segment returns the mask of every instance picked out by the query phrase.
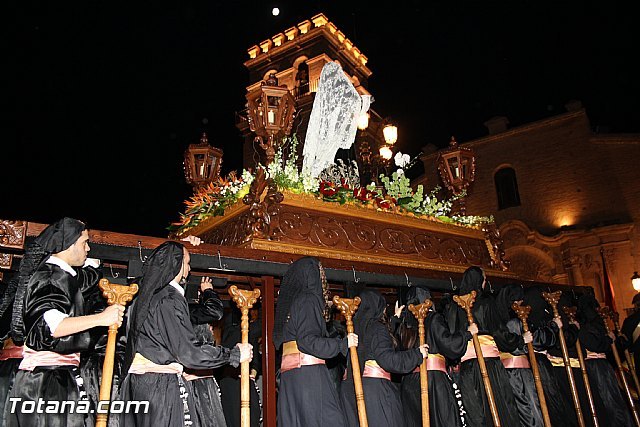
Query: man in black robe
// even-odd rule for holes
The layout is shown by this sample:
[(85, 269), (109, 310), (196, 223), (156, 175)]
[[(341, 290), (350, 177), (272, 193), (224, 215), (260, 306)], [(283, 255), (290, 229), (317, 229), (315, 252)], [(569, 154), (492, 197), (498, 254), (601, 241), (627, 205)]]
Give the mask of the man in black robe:
[(145, 262), (139, 293), (131, 307), (128, 323), (127, 345), (124, 369), (127, 373), (120, 390), (124, 401), (145, 401), (149, 403), (148, 413), (124, 413), (120, 422), (120, 426), (198, 426), (198, 419), (191, 413), (196, 409), (191, 386), (182, 376), (184, 368), (199, 370), (213, 369), (228, 363), (236, 365), (252, 358), (251, 344), (239, 344), (232, 349), (206, 344), (198, 345), (190, 318), (190, 314), (182, 286), (190, 272), (190, 254), (182, 244), (168, 241), (156, 248)]
[[(82, 426), (89, 407), (82, 402), (87, 402), (78, 368), (80, 360), (80, 352), (91, 348), (89, 329), (96, 327), (104, 327), (122, 323), (123, 307), (116, 304), (96, 315), (87, 315), (83, 293), (96, 286), (99, 276), (97, 270), (81, 272), (75, 269), (84, 265), (89, 251), (88, 236), (84, 223), (70, 218), (64, 218), (45, 229), (35, 240), (36, 247), (31, 250), (42, 255), (34, 270), (22, 269), (17, 295), (24, 298), (16, 298), (14, 312), (20, 315), (13, 320), (14, 335), (24, 339), (24, 354), (10, 396), (9, 412), (7, 416), (8, 426)], [(71, 401), (76, 405), (64, 406), (59, 401)]]

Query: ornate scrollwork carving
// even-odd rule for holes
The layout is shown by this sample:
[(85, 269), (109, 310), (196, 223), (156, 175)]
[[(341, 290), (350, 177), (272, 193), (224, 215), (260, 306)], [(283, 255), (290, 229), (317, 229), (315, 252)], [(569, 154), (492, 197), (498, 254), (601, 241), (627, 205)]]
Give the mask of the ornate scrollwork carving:
[(25, 248), (24, 247), (26, 232), (26, 221), (16, 221), (0, 220), (0, 246), (19, 249)]
[(498, 229), (495, 224), (488, 224), (482, 227), (486, 237), (487, 247), (492, 259), (491, 264), (492, 268), (498, 269), (503, 271), (507, 271), (510, 265), (509, 261), (505, 259), (505, 254), (503, 248), (503, 242)]
[(273, 230), (278, 220), (280, 204), (284, 199), (283, 194), (278, 191), (275, 181), (271, 178), (267, 178), (266, 172), (264, 168), (258, 168), (256, 176), (250, 187), (248, 194), (244, 196), (243, 203), (250, 206), (248, 220), (245, 225), (245, 235), (243, 243), (247, 243), (253, 237), (269, 239), (274, 238)]
[(484, 241), (458, 236), (452, 236), (436, 232), (430, 232), (386, 224), (380, 224), (354, 218), (336, 216), (326, 213), (304, 211), (285, 205), (281, 207), (279, 224), (276, 232), (280, 241), (301, 244), (307, 244), (318, 247), (376, 255), (405, 256), (432, 262), (457, 265), (480, 265), (491, 268), (491, 259)]

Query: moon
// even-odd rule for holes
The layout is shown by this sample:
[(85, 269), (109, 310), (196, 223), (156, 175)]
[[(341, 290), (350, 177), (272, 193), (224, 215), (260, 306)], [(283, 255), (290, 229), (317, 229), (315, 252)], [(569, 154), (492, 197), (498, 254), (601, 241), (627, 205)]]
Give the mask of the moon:
[(272, 10), (272, 15), (274, 16), (278, 16), (280, 12), (279, 8), (278, 7), (274, 7)]

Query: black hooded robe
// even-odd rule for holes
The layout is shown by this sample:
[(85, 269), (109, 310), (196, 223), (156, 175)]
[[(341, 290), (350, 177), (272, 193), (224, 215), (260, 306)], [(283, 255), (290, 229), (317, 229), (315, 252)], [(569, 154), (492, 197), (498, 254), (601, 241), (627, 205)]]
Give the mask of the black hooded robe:
[[(344, 414), (337, 390), (333, 384), (326, 365), (319, 364), (299, 367), (280, 374), (277, 408), (278, 414), (278, 427), (338, 427), (345, 426)], [(304, 292), (297, 297), (290, 307), (290, 320), (284, 325), (283, 342), (296, 341), (299, 351), (326, 360), (334, 357), (340, 353), (347, 354), (347, 340), (339, 338), (328, 338), (322, 311), (320, 297), (309, 292)]]
[[(510, 353), (523, 344), (522, 337), (509, 332), (500, 317), (494, 297), (488, 292), (483, 292), (481, 288), (485, 276), (479, 267), (471, 267), (465, 271), (459, 293), (463, 295), (475, 290), (479, 293), (473, 306), (472, 312), (479, 331), (478, 335), (491, 335), (494, 339), (499, 351)], [(477, 357), (461, 362), (459, 384), (466, 415), (465, 420), (468, 426), (473, 427), (493, 426), (492, 416), (488, 403)], [(520, 422), (514, 396), (510, 384), (508, 374), (499, 357), (484, 357), (484, 359), (496, 404), (498, 415), (503, 426), (518, 426)], [(462, 308), (453, 305), (449, 308), (455, 310), (456, 330), (461, 333), (467, 330), (468, 324), (466, 312)], [(473, 341), (467, 344), (473, 347)]]
[(121, 386), (121, 399), (125, 401), (149, 401), (148, 413), (133, 413), (124, 411), (120, 419), (120, 426), (127, 427), (133, 426), (156, 427), (160, 426), (175, 427), (183, 426), (186, 421), (191, 421), (193, 427), (198, 427), (198, 419), (193, 412), (196, 406), (191, 385), (181, 375), (166, 373), (154, 373), (134, 374), (128, 372), (136, 353), (140, 354), (157, 365), (166, 365), (176, 362), (186, 368), (198, 370), (214, 369), (227, 363), (238, 365), (240, 358), (239, 348), (229, 349), (207, 344), (199, 345), (191, 322), (189, 309), (184, 295), (170, 283), (180, 270), (183, 260), (183, 246), (174, 242), (165, 242), (153, 251), (145, 263), (139, 294), (131, 307), (127, 336), (127, 348), (125, 364), (126, 376)]
[[(165, 286), (152, 300), (149, 314), (139, 334), (136, 351), (156, 364), (167, 365), (176, 361), (187, 368), (204, 370), (213, 369), (226, 363), (239, 364), (239, 351), (208, 345), (199, 345), (190, 320), (188, 307), (184, 296), (171, 286)], [(121, 387), (122, 399), (126, 401), (134, 400), (150, 402), (148, 414), (138, 414), (126, 413), (120, 423), (121, 426), (143, 426), (147, 427), (168, 426), (183, 426), (185, 409), (181, 398), (180, 383), (175, 374), (149, 373), (140, 375), (127, 373)], [(188, 409), (190, 413), (197, 407), (188, 381), (183, 381), (187, 388)], [(191, 419), (197, 427), (197, 419), (191, 414)]]
[[(94, 270), (94, 274), (88, 275), (79, 274), (75, 277), (55, 264), (43, 263), (31, 277), (24, 299), (24, 324), (26, 332), (24, 346), (36, 351), (51, 351), (61, 354), (79, 353), (91, 349), (93, 345), (89, 331), (54, 339), (44, 317), (44, 313), (51, 309), (56, 309), (70, 317), (87, 315), (82, 290), (95, 285), (99, 278), (98, 272)], [(40, 398), (44, 401), (78, 401), (86, 396), (81, 394), (76, 378), (81, 378), (79, 367), (70, 366), (37, 367), (32, 371), (20, 370), (16, 375), (10, 398), (18, 398), (24, 401), (36, 401)], [(85, 416), (92, 417), (94, 415), (78, 413), (47, 413), (35, 415), (31, 413), (19, 413), (7, 414), (7, 426), (40, 426), (44, 427), (83, 426), (85, 422)], [(83, 281), (87, 276), (91, 278), (89, 283)]]
[[(193, 412), (197, 420), (197, 424), (204, 427), (227, 427), (222, 406), (219, 386), (213, 374), (213, 370), (199, 371), (191, 371), (186, 368), (185, 373), (190, 373), (201, 377), (189, 381), (192, 389), (195, 408)], [(189, 304), (190, 318), (199, 345), (215, 345), (215, 341), (210, 328), (210, 323), (221, 319), (223, 314), (223, 304), (214, 289), (207, 289), (200, 294), (199, 301), (194, 304)], [(236, 343), (232, 345), (222, 345), (227, 348), (233, 348)], [(258, 347), (254, 346), (255, 353)]]
[[(587, 358), (586, 367), (592, 392), (599, 397), (594, 400), (596, 404), (596, 412), (600, 424), (607, 423), (612, 426), (629, 427), (634, 425), (628, 405), (620, 390), (615, 373), (610, 362), (605, 358)], [(579, 297), (579, 311), (580, 327), (579, 338), (584, 349), (583, 353), (587, 356), (587, 351), (595, 353), (605, 354), (611, 351), (612, 340), (607, 334), (603, 321), (595, 309), (599, 305), (592, 295), (586, 294)]]
[[(314, 257), (303, 257), (291, 264), (285, 274), (280, 286), (274, 322), (273, 339), (276, 349), (280, 349), (288, 342), (296, 342), (298, 351), (326, 361), (341, 353), (346, 355), (349, 341), (345, 338), (329, 337), (323, 311), (327, 306), (326, 302), (328, 293), (322, 267), (318, 259)], [(325, 363), (300, 366), (280, 373), (277, 407), (278, 417), (278, 426), (283, 427), (345, 427), (344, 412), (338, 394)]]
[[(522, 427), (543, 427), (543, 422), (542, 413), (535, 385), (532, 371), (530, 367), (524, 368), (514, 368), (507, 368), (507, 370)], [(500, 289), (496, 301), (503, 320), (506, 324), (508, 330), (513, 334), (521, 336), (524, 332), (522, 322), (515, 316), (511, 307), (513, 303), (524, 299), (524, 289), (518, 284), (509, 284)], [(508, 354), (501, 354), (501, 358), (507, 356), (503, 362), (508, 362), (510, 355), (520, 359), (524, 358), (528, 362), (526, 346), (523, 341), (523, 344)]]
[[(396, 349), (389, 330), (385, 324), (381, 321), (386, 305), (384, 298), (376, 292), (371, 290), (365, 290), (359, 295), (362, 301), (354, 317), (355, 332), (359, 337), (359, 345), (357, 349), (361, 372), (363, 371), (367, 360), (373, 360), (383, 369), (389, 373), (405, 374), (410, 372), (418, 366), (423, 360), (420, 351), (416, 348), (400, 351)], [(390, 380), (382, 378), (362, 377), (362, 383), (368, 422), (369, 426), (391, 427), (395, 426), (400, 427), (404, 425), (404, 420), (399, 390), (397, 385)], [(341, 386), (342, 399), (347, 417), (347, 424), (352, 427), (358, 427), (359, 425), (351, 362), (348, 358), (347, 365), (347, 377)]]
[[(531, 368), (507, 368), (509, 379), (514, 395), (515, 401), (517, 406), (521, 424), (524, 427), (541, 427), (544, 425), (539, 401), (533, 375)], [(508, 330), (521, 336), (523, 332), (521, 320), (513, 318), (507, 324)], [(522, 356), (527, 354), (524, 348), (519, 348), (510, 353), (515, 356)]]
[[(454, 391), (452, 382), (447, 373), (436, 370), (428, 370), (430, 422), (432, 427), (458, 427), (462, 425), (459, 406)], [(466, 352), (467, 343), (472, 337), (468, 331), (451, 333), (441, 313), (432, 313), (425, 319), (426, 340), (429, 346), (429, 354), (439, 354), (450, 360), (457, 360)], [(413, 372), (403, 377), (401, 385), (401, 395), (404, 413), (405, 427), (422, 427), (422, 421), (420, 389), (420, 372)]]

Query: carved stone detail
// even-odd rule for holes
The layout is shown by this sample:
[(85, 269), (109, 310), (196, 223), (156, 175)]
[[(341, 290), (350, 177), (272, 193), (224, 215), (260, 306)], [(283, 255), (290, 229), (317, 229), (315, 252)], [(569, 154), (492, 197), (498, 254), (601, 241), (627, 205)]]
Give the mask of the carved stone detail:
[(547, 263), (532, 254), (525, 252), (518, 252), (510, 255), (511, 267), (511, 271), (515, 273), (520, 277), (536, 281), (551, 282), (554, 275), (554, 273)]
[(24, 248), (26, 232), (26, 221), (16, 221), (0, 220), (0, 246), (5, 247), (20, 249)]

